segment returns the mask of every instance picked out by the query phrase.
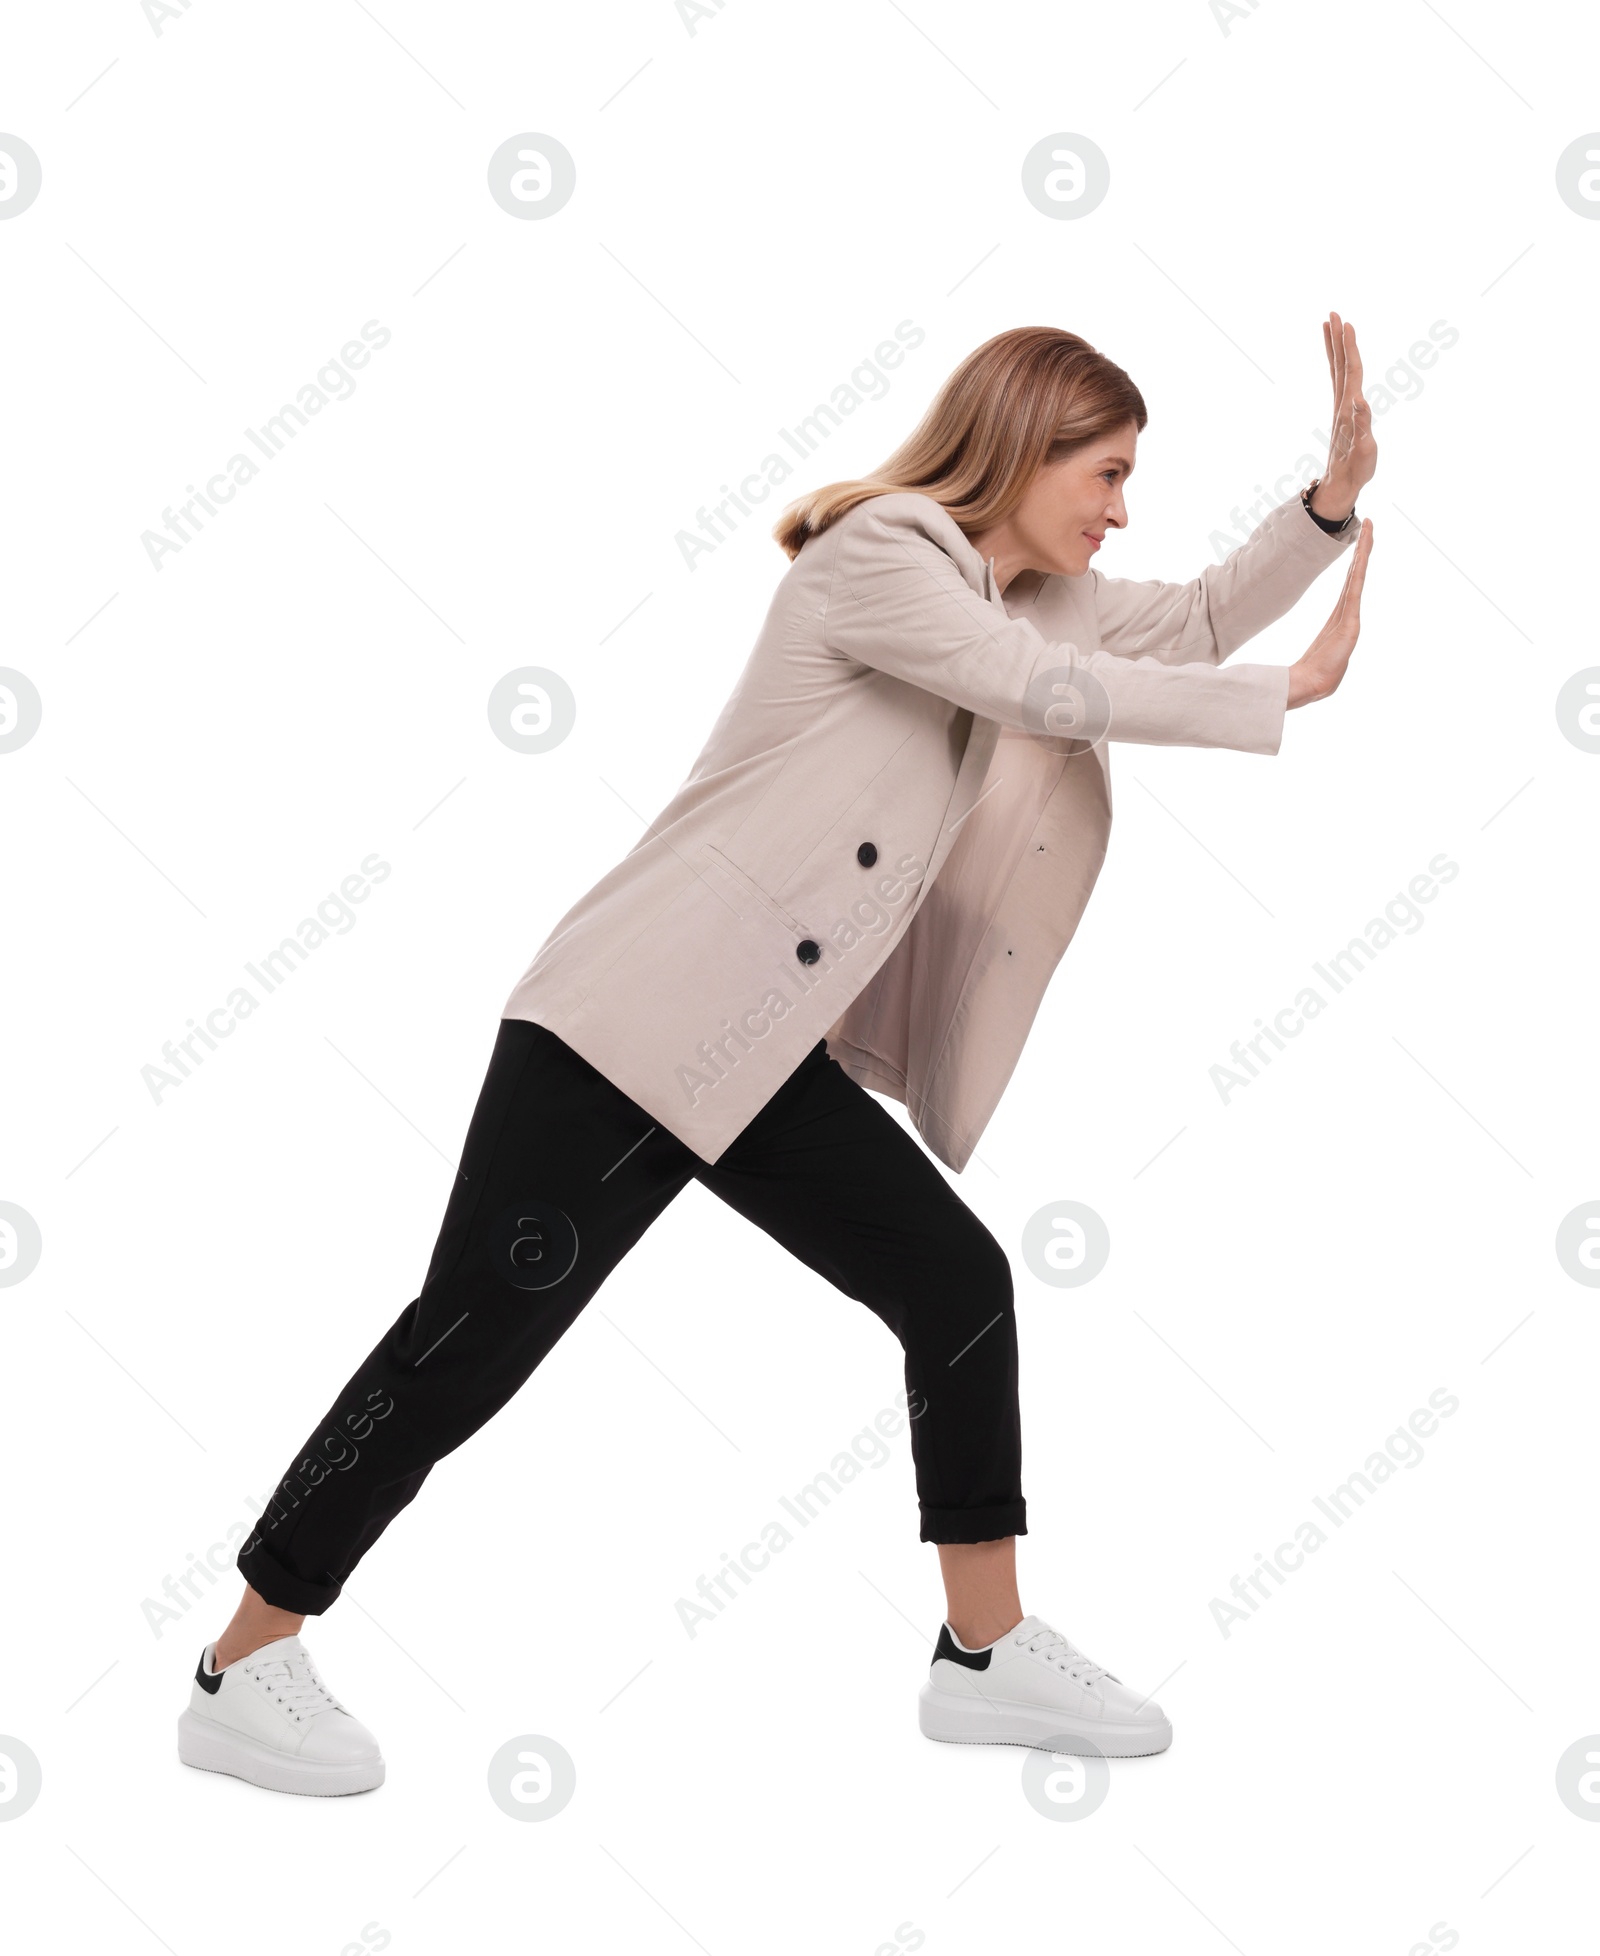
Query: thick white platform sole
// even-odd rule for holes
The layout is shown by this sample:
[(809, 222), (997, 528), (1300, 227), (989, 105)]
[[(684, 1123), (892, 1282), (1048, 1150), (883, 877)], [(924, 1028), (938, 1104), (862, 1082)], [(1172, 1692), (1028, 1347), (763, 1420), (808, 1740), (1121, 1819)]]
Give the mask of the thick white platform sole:
[(1111, 1723), (1072, 1717), (1019, 1701), (963, 1696), (937, 1690), (929, 1681), (919, 1694), (919, 1728), (927, 1738), (954, 1743), (989, 1743), (1049, 1746), (1055, 1751), (1073, 1752), (1075, 1740), (1082, 1740), (1106, 1757), (1138, 1757), (1164, 1752), (1173, 1742), (1170, 1722)]
[(305, 1760), (278, 1751), (187, 1710), (178, 1718), (179, 1761), (197, 1769), (229, 1774), (274, 1791), (304, 1795), (327, 1796), (351, 1794), (373, 1789), (384, 1782), (385, 1764), (381, 1758), (349, 1765)]

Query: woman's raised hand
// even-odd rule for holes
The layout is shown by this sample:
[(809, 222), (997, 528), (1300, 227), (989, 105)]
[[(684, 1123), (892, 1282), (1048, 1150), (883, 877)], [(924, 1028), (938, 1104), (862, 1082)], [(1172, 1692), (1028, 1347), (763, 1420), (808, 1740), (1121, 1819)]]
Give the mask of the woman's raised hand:
[(1287, 706), (1292, 708), (1328, 697), (1336, 690), (1344, 676), (1360, 633), (1360, 601), (1372, 539), (1371, 518), (1362, 521), (1339, 599), (1325, 626), (1303, 656), (1289, 668)]
[(1372, 430), (1372, 413), (1362, 391), (1363, 370), (1353, 325), (1334, 312), (1322, 326), (1334, 397), (1328, 463), (1311, 501), (1316, 514), (1334, 520), (1342, 519), (1353, 507), (1360, 490), (1374, 476), (1378, 448)]

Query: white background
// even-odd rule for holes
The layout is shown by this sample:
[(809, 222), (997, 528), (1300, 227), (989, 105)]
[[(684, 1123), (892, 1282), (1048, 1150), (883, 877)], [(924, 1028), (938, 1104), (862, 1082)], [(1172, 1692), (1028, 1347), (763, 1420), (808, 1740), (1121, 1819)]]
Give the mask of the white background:
[[(731, 1), (691, 32), (669, 0), (586, 8), (193, 5), (155, 32), (135, 0), (15, 10), (4, 31), (0, 124), (43, 159), (40, 199), (1, 230), (7, 362), (7, 664), (40, 689), (41, 731), (0, 761), (9, 957), (1, 1194), (39, 1222), (43, 1259), (0, 1303), (6, 1370), (7, 1631), (0, 1725), (40, 1757), (43, 1795), (0, 1834), (7, 1904), (37, 1948), (334, 1952), (387, 1931), (394, 1949), (874, 1950), (890, 1946), (1379, 1952), (1569, 1948), (1600, 1838), (1556, 1796), (1556, 1760), (1599, 1726), (1592, 1533), (1597, 1298), (1556, 1261), (1557, 1224), (1596, 1193), (1592, 833), (1599, 768), (1556, 724), (1560, 684), (1599, 659), (1583, 594), (1593, 535), (1595, 259), (1600, 233), (1556, 195), (1556, 157), (1595, 126), (1596, 35), (1572, 9), (1263, 2), (1224, 26), (1202, 0), (1113, 8)], [(1177, 1733), (1166, 1756), (1116, 1764), (1105, 1805), (1075, 1825), (1042, 1818), (1021, 1794), (1022, 1751), (925, 1743), (914, 1708), (943, 1605), (904, 1439), (691, 1640), (674, 1607), (901, 1390), (899, 1349), (879, 1324), (693, 1186), (629, 1258), (520, 1397), (435, 1476), (310, 1637), (326, 1675), (384, 1743), (389, 1782), (361, 1799), (300, 1802), (178, 1766), (173, 1736), (198, 1651), (233, 1607), (232, 1569), (167, 1622), (146, 1601), (256, 1510), (293, 1446), (421, 1281), (505, 996), (557, 916), (629, 847), (690, 767), (786, 565), (768, 532), (778, 497), (690, 571), (674, 539), (906, 319), (927, 339), (784, 489), (870, 472), (965, 353), (1006, 326), (1070, 327), (1131, 371), (1152, 415), (1104, 574), (1188, 578), (1329, 419), (1321, 316), (1356, 321), (1372, 387), (1439, 320), (1460, 339), (1381, 413), (1365, 631), (1346, 687), (1290, 719), (1279, 757), (1118, 747), (1116, 829), (1101, 884), (960, 1192), (1012, 1253), (1018, 1276), (1025, 1448), (1024, 1602), (1166, 1707)], [(372, 319), (393, 337), (338, 401), (159, 572), (139, 538)], [(373, 851), (393, 874), (301, 971), (159, 1105), (140, 1073)], [(1460, 874), (1269, 1070), (1224, 1105), (1208, 1073), (1441, 851)], [(1460, 1407), (1344, 1528), (1226, 1637), (1211, 1607), (1441, 1387)], [(577, 160), (576, 196), (547, 221), (517, 222), (487, 195), (488, 157), (520, 131), (556, 136)], [(489, 689), (528, 663), (569, 678), (577, 730), (546, 757), (516, 755), (490, 733)], [(1021, 194), (1021, 158), (1053, 132), (1086, 134), (1111, 160), (1110, 196), (1079, 220), (1044, 217)], [(1064, 1197), (1106, 1218), (1113, 1253), (1092, 1286), (1052, 1290), (1020, 1261), (1023, 1224)], [(487, 1796), (490, 1755), (531, 1732), (573, 1755), (578, 1794), (553, 1820), (518, 1825)], [(1338, 594), (1334, 572), (1244, 657), (1297, 657)]]

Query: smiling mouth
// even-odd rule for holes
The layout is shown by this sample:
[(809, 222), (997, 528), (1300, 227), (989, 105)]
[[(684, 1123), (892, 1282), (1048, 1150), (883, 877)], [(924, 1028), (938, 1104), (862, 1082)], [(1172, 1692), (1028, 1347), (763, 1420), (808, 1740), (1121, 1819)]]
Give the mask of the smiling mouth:
[(1087, 531), (1082, 533), (1098, 548), (1103, 541), (1103, 535), (1098, 535)]

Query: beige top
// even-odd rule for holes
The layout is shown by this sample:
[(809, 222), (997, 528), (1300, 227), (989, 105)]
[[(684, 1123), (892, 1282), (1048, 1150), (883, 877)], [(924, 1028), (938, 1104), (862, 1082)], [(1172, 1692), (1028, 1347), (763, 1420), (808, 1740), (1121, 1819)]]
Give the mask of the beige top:
[(873, 497), (807, 542), (780, 581), (754, 649), (688, 777), (630, 852), (561, 918), (510, 995), (503, 1015), (544, 1023), (707, 1162), (714, 1162), (818, 1040), (862, 1084), (902, 1101), (930, 1150), (955, 1171), (965, 1166), (1011, 1075), (1049, 980), (1077, 926), (1104, 856), (1112, 816), (1107, 744), (1051, 731), (1109, 711), (1109, 740), (1277, 753), (1287, 695), (1287, 668), (1219, 663), (1291, 607), (1357, 532), (1329, 537), (1293, 496), (1224, 561), (1184, 584), (1021, 572), (1000, 595), (992, 569), (938, 502), (916, 493)]

